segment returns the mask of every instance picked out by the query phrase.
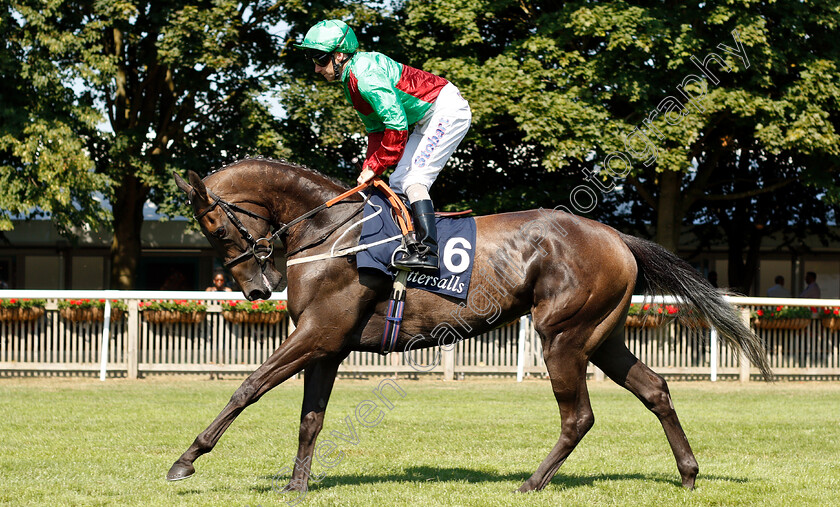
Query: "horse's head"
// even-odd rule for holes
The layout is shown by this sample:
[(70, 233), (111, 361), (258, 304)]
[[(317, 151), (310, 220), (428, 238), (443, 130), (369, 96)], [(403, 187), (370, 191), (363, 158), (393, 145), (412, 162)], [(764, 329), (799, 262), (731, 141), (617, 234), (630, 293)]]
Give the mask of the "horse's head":
[(203, 233), (219, 255), (223, 257), (225, 264), (240, 287), (243, 293), (249, 300), (268, 299), (273, 290), (283, 290), (285, 286), (283, 275), (275, 268), (271, 229), (272, 222), (268, 208), (236, 195), (219, 195), (207, 188), (204, 181), (193, 171), (187, 171), (189, 183), (175, 173), (176, 185), (186, 193), (193, 207), (195, 217), (198, 221)]

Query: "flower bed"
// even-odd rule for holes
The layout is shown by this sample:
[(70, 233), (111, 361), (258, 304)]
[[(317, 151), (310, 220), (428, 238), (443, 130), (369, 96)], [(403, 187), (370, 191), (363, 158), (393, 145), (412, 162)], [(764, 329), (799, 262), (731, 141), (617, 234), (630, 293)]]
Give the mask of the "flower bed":
[(153, 323), (185, 323), (196, 324), (204, 321), (207, 307), (203, 304), (194, 301), (182, 300), (156, 300), (154, 301), (140, 302), (138, 306), (144, 319), (148, 322)]
[(226, 321), (234, 323), (263, 324), (276, 324), (282, 320), (287, 310), (285, 301), (227, 301), (223, 303), (222, 312), (222, 316)]
[(0, 299), (0, 321), (34, 321), (44, 315), (46, 303), (45, 299), (19, 299), (14, 298), (10, 299)]
[(694, 310), (676, 305), (664, 304), (632, 304), (629, 309), (626, 324), (627, 327), (655, 327), (659, 326), (667, 320), (679, 319), (684, 326), (693, 329), (703, 329), (708, 328), (708, 325), (699, 314)]
[[(60, 300), (58, 303), (59, 312), (62, 318), (72, 322), (81, 322), (85, 321), (96, 322), (104, 322), (104, 315), (105, 299), (73, 299), (69, 300)], [(126, 305), (123, 301), (117, 300), (111, 300), (110, 304), (111, 308), (111, 313), (110, 318), (112, 322), (124, 318), (126, 309)]]
[(824, 328), (831, 330), (840, 330), (840, 307), (835, 307), (831, 308), (829, 307), (823, 308), (821, 319), (821, 323)]
[(625, 325), (627, 327), (655, 327), (659, 326), (668, 318), (673, 318), (679, 313), (679, 308), (673, 305), (649, 304), (631, 304), (628, 312), (628, 316)]
[(763, 329), (789, 329), (793, 330), (802, 329), (809, 325), (811, 318), (812, 311), (809, 307), (791, 306), (778, 306), (772, 307), (759, 308), (752, 313), (753, 323), (756, 328)]

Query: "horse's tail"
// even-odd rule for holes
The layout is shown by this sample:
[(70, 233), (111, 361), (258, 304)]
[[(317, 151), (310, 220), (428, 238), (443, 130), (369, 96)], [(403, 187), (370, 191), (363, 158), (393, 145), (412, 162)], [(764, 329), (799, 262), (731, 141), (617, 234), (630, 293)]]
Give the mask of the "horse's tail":
[(694, 310), (696, 314), (717, 330), (719, 335), (726, 343), (743, 351), (753, 365), (757, 366), (766, 379), (770, 380), (772, 376), (765, 349), (759, 338), (743, 323), (734, 309), (711, 284), (707, 281), (689, 264), (656, 243), (620, 233), (622, 239), (635, 257), (638, 266), (637, 289), (643, 291), (645, 297), (655, 294), (676, 296), (682, 301), (682, 305)]

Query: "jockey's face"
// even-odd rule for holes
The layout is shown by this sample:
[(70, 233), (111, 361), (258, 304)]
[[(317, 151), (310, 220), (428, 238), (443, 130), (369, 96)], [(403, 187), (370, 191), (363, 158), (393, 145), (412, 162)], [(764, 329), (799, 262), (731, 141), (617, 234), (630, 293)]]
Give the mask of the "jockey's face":
[[(345, 58), (345, 54), (336, 52), (334, 58), (330, 58), (326, 65), (321, 65), (317, 62), (313, 62), (315, 66), (315, 72), (323, 76), (327, 81), (331, 82), (336, 80), (335, 63), (337, 61), (343, 61)], [(340, 73), (340, 66), (339, 64), (339, 75)]]

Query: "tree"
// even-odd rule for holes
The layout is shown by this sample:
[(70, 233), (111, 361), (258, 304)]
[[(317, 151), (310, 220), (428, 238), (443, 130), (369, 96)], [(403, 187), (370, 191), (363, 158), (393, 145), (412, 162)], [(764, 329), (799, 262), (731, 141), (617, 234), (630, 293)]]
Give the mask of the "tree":
[(91, 108), (75, 102), (73, 90), (65, 84), (69, 81), (67, 73), (49, 63), (46, 49), (28, 44), (23, 30), (10, 3), (5, 1), (0, 4), (0, 30), (4, 35), (0, 52), (0, 189), (0, 231), (13, 229), (12, 218), (33, 216), (41, 214), (51, 216), (58, 229), (66, 233), (76, 224), (100, 222), (105, 217), (94, 198), (94, 191), (107, 186), (108, 178), (95, 172), (92, 161), (86, 152), (86, 142), (93, 134), (98, 114)]
[(802, 164), (789, 154), (752, 153), (757, 148), (755, 144), (751, 147), (745, 146), (718, 163), (719, 169), (708, 186), (709, 191), (703, 197), (704, 205), (689, 215), (692, 232), (699, 238), (698, 251), (723, 238), (728, 250), (728, 285), (743, 294), (750, 294), (758, 267), (763, 241), (772, 237), (779, 242), (778, 249), (795, 254), (801, 253), (808, 237), (817, 237), (824, 243), (838, 237), (831, 224), (838, 207), (819, 198), (823, 189), (807, 185), (800, 178)]
[[(292, 32), (301, 34), (317, 19), (343, 14), (357, 30), (364, 50), (381, 50), (399, 61), (440, 74), (458, 84), (473, 108), (473, 127), (457, 156), (432, 190), (447, 203), (471, 204), (482, 211), (516, 210), (524, 205), (560, 204), (609, 221), (621, 209), (572, 205), (570, 192), (584, 184), (598, 202), (621, 207), (621, 199), (634, 194), (655, 212), (651, 218), (657, 241), (674, 251), (688, 213), (700, 205), (717, 165), (742, 143), (758, 142), (758, 152), (798, 154), (803, 162), (822, 157), (821, 171), (835, 171), (838, 153), (837, 120), (837, 48), (834, 36), (837, 3), (747, 2), (567, 2), (561, 6), (545, 1), (442, 0), (432, 3), (409, 0), (379, 18), (360, 7), (342, 10), (337, 4), (310, 4), (306, 15), (293, 24)], [(335, 86), (319, 82), (306, 65), (296, 68), (284, 94), (314, 149), (332, 156), (360, 153), (364, 143), (357, 134), (360, 128)], [(812, 177), (803, 167), (794, 177)], [(623, 182), (635, 192), (620, 193)], [(305, 97), (323, 97), (316, 104)]]
[(30, 0), (13, 3), (14, 19), (32, 65), (42, 67), (57, 66), (66, 83), (74, 80), (79, 91), (63, 101), (88, 109), (97, 108), (105, 111), (106, 127), (92, 131), (84, 139), (97, 173), (110, 177), (111, 185), (103, 189), (113, 208), (113, 241), (111, 247), (111, 286), (120, 289), (132, 288), (140, 250), (140, 238), (144, 204), (150, 199), (163, 212), (177, 212), (180, 201), (170, 173), (192, 168), (203, 174), (248, 154), (283, 156), (277, 125), (260, 97), (274, 84), (273, 66), (278, 58), (277, 45), (271, 29), (279, 20), (279, 10), (272, 2), (196, 1), (124, 1), (102, 2), (90, 0), (67, 2)]
[[(836, 24), (837, 4), (821, 4), (809, 9), (800, 2), (783, 2), (772, 4), (735, 4), (715, 7), (710, 15), (690, 25), (707, 42), (708, 52), (699, 52), (695, 64), (715, 53), (724, 55), (723, 62), (708, 60), (705, 99), (687, 110), (695, 121), (681, 135), (683, 149), (663, 150), (666, 161), (669, 154), (685, 152), (674, 161), (687, 169), (670, 171), (666, 165), (636, 172), (630, 179), (641, 195), (657, 212), (657, 240), (674, 250), (684, 220), (693, 207), (711, 205), (719, 209), (723, 201), (735, 202), (743, 196), (707, 196), (711, 183), (732, 166), (729, 162), (736, 157), (743, 168), (764, 164), (782, 154), (800, 164), (784, 177), (757, 189), (755, 182), (737, 193), (770, 193), (797, 182), (824, 185), (836, 177), (840, 147), (838, 135), (838, 87), (824, 84), (836, 82), (840, 55), (831, 27)], [(744, 45), (737, 55), (733, 51), (737, 44)], [(685, 62), (686, 58), (675, 57), (674, 62)]]

